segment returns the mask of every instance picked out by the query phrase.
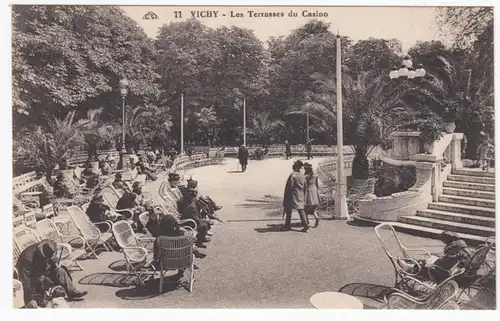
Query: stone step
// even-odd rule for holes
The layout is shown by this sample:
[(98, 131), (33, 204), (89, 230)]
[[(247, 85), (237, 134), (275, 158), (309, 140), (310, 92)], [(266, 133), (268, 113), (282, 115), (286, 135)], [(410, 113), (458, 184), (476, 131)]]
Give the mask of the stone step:
[(404, 223), (433, 228), (456, 232), (460, 233), (476, 235), (485, 237), (494, 236), (495, 234), (495, 228), (488, 227), (468, 224), (448, 221), (418, 216), (402, 216), (398, 219)]
[(429, 209), (423, 210), (417, 210), (417, 216), (418, 216), (436, 219), (461, 223), (490, 227), (495, 227), (495, 218), (473, 215), (449, 212)]
[[(399, 222), (395, 222), (393, 225), (398, 232), (403, 232), (411, 234), (420, 236), (433, 238), (440, 239), (440, 235), (445, 231), (443, 229), (421, 226)], [(484, 243), (489, 238), (481, 236), (462, 233), (457, 233), (458, 236), (465, 241), (470, 245), (476, 246)]]
[(494, 185), (495, 183), (495, 179), (493, 178), (486, 177), (482, 177), (463, 175), (458, 175), (450, 174), (452, 175), (448, 175), (447, 180), (453, 181), (468, 182), (474, 183), (487, 184)]
[(481, 216), (490, 217), (495, 217), (495, 208), (484, 207), (472, 206), (457, 204), (438, 202), (429, 203), (428, 208), (431, 209), (449, 212), (460, 213), (464, 214)]
[(443, 182), (443, 186), (446, 187), (461, 189), (466, 189), (482, 191), (495, 192), (495, 185), (466, 182), (456, 181), (448, 181), (448, 180)]
[(468, 189), (461, 189), (445, 187), (443, 189), (443, 194), (447, 195), (451, 195), (465, 197), (481, 199), (487, 199), (494, 200), (495, 198), (495, 193)]
[(495, 208), (495, 200), (482, 199), (478, 199), (474, 198), (458, 196), (448, 195), (440, 195), (438, 198), (439, 202), (458, 204), (482, 207)]
[(495, 178), (495, 172), (489, 171), (484, 171), (480, 169), (467, 169), (461, 168), (463, 169), (456, 169), (452, 170), (452, 174), (461, 175), (473, 176), (480, 177), (484, 177)]

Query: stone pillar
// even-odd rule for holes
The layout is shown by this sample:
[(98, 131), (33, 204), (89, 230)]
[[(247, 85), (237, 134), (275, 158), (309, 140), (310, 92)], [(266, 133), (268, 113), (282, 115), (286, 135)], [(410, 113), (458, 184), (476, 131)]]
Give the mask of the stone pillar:
[(452, 140), (450, 144), (451, 149), (450, 158), (449, 160), (452, 166), (452, 169), (458, 169), (463, 167), (461, 159), (461, 142), (463, 138), (463, 133), (453, 133), (452, 136), (453, 134)]

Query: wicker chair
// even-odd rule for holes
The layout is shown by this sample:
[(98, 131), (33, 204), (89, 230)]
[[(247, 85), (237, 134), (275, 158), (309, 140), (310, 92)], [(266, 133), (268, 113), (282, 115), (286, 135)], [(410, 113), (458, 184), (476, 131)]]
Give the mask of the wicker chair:
[(164, 275), (166, 271), (171, 270), (188, 269), (189, 271), (188, 291), (192, 293), (194, 278), (194, 240), (192, 237), (185, 235), (186, 236), (170, 237), (161, 236), (157, 239), (160, 255), (159, 269), (160, 275), (159, 293), (163, 292)]
[[(54, 241), (61, 246), (63, 251), (61, 257), (61, 263), (67, 267), (76, 266), (81, 270), (84, 268), (79, 264), (77, 260), (82, 257), (86, 256), (86, 252), (83, 248), (85, 242), (82, 236), (76, 235), (62, 235), (57, 228), (57, 227), (51, 220), (45, 219), (36, 223), (36, 229), (43, 240), (44, 239), (49, 239)], [(82, 248), (75, 248), (71, 243), (76, 240), (80, 242), (82, 246)]]
[[(69, 206), (67, 210), (73, 222), (77, 228), (83, 238), (85, 242), (85, 249), (89, 251), (97, 258), (98, 258), (96, 251), (100, 246), (104, 247), (106, 251), (111, 251), (111, 247), (109, 243), (113, 235), (111, 233), (112, 221), (107, 221), (95, 223), (91, 222), (87, 215), (80, 207), (76, 206)], [(106, 227), (106, 228), (102, 233), (96, 225), (102, 225)]]
[(127, 264), (127, 275), (135, 277), (136, 281), (144, 286), (143, 275), (147, 272), (152, 270), (148, 270), (151, 265), (148, 256), (149, 252), (146, 247), (147, 245), (152, 243), (155, 239), (152, 237), (137, 237), (130, 223), (126, 221), (119, 221), (112, 224), (112, 231), (117, 243), (122, 250)]
[[(384, 223), (377, 225), (374, 229), (375, 233), (385, 252), (395, 270), (395, 283), (394, 287), (408, 292), (414, 290), (418, 287), (430, 291), (435, 288), (435, 284), (427, 282), (420, 277), (419, 276), (422, 268), (418, 261), (419, 260), (424, 260), (433, 256), (425, 249), (413, 249), (405, 247), (400, 240), (393, 226), (388, 223)], [(409, 254), (409, 252), (421, 253), (424, 255), (415, 257)]]
[[(420, 309), (431, 310), (448, 309), (460, 309), (457, 303), (453, 301), (457, 296), (459, 292), (459, 287), (455, 280), (448, 279), (435, 288), (430, 294), (425, 297), (415, 297), (403, 292), (397, 291), (392, 293), (385, 297), (385, 307), (388, 309), (411, 309), (415, 310)], [(461, 273), (463, 273), (462, 269)]]

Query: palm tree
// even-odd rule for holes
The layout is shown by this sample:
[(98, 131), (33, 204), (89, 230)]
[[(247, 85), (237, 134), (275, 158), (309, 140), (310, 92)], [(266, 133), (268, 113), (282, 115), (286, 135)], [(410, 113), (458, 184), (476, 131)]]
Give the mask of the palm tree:
[[(355, 156), (353, 162), (352, 177), (357, 178), (367, 178), (369, 173), (369, 166), (367, 157), (374, 147), (378, 145), (409, 116), (411, 110), (401, 102), (401, 94), (398, 90), (394, 90), (380, 75), (373, 77), (370, 73), (362, 72), (355, 78), (345, 74), (343, 78), (343, 102), (344, 136), (348, 144), (352, 145)], [(332, 132), (336, 131), (336, 81), (333, 75), (315, 73), (311, 77), (313, 81), (313, 90), (305, 93), (305, 103), (294, 109), (288, 113), (309, 113), (311, 117), (319, 120), (322, 127)]]
[(110, 124), (106, 124), (100, 121), (99, 117), (103, 111), (103, 107), (98, 109), (91, 109), (87, 111), (87, 118), (80, 119), (75, 124), (75, 125), (83, 135), (85, 144), (87, 148), (89, 161), (97, 161), (97, 153), (98, 149), (111, 144), (115, 136), (121, 132), (120, 128), (116, 125)]
[(472, 79), (475, 73), (474, 69), (467, 69), (462, 60), (451, 57), (446, 58), (440, 55), (436, 57), (435, 62), (428, 71), (426, 77), (420, 80), (419, 86), (414, 86), (405, 93), (405, 100), (411, 101), (419, 110), (426, 110), (441, 117), (444, 122), (455, 122), (458, 131), (466, 133), (468, 144), (467, 155), (474, 158), (477, 147), (477, 143), (482, 127), (482, 117), (487, 105), (492, 101), (494, 94), (492, 90), (484, 90), (488, 81), (485, 77), (477, 79)]
[(19, 143), (17, 153), (29, 155), (31, 159), (35, 159), (41, 166), (45, 168), (48, 178), (50, 178), (55, 167), (59, 164), (60, 169), (66, 169), (66, 161), (73, 155), (75, 148), (84, 144), (84, 136), (78, 127), (73, 122), (75, 111), (70, 111), (65, 118), (61, 120), (56, 118), (50, 121), (50, 130), (46, 131), (40, 126), (36, 126), (34, 130), (24, 133), (22, 137), (18, 140)]
[(216, 137), (217, 131), (217, 126), (219, 123), (215, 110), (214, 106), (208, 107), (210, 108), (205, 107), (201, 108), (200, 112), (196, 113), (196, 122), (202, 131), (205, 136), (207, 140), (208, 147), (210, 148), (211, 144), (211, 140)]
[(282, 120), (271, 120), (269, 116), (271, 112), (265, 111), (256, 115), (252, 120), (252, 128), (246, 130), (249, 134), (254, 136), (258, 143), (269, 143), (272, 137), (274, 137), (278, 132), (284, 128), (285, 124)]

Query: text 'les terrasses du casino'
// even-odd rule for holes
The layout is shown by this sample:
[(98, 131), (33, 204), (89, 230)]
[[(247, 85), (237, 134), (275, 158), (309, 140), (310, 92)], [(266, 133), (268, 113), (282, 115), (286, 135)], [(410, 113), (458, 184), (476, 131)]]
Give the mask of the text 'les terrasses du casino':
[(298, 17), (315, 18), (328, 17), (328, 13), (324, 12), (307, 10), (290, 10), (287, 12), (262, 12), (250, 10), (230, 10), (226, 12), (215, 10), (196, 10), (187, 12), (181, 11), (174, 11), (174, 18), (218, 18), (222, 17), (239, 18), (249, 17), (250, 18), (273, 18), (292, 17), (290, 18)]

